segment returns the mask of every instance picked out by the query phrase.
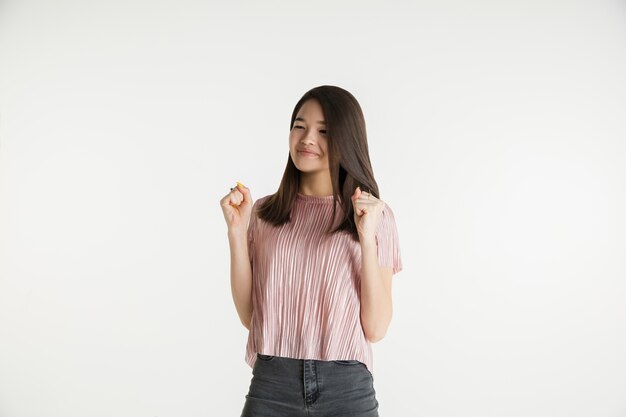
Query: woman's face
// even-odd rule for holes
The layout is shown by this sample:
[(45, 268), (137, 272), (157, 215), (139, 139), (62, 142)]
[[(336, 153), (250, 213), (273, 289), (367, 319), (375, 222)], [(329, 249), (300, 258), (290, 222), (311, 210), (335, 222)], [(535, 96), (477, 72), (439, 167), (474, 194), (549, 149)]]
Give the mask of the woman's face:
[(314, 99), (309, 99), (303, 103), (296, 116), (289, 138), (290, 156), (296, 167), (301, 171), (307, 173), (313, 173), (319, 171), (329, 170), (329, 165), (327, 149), (327, 141), (325, 120), (322, 108), (319, 102)]

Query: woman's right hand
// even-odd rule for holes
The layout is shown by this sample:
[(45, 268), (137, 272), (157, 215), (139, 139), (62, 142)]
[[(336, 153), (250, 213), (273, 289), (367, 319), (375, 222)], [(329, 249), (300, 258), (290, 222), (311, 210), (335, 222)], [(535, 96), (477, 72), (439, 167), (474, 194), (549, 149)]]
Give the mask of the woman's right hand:
[(237, 183), (237, 186), (221, 199), (220, 202), (229, 231), (246, 231), (251, 214), (252, 205), (252, 200), (249, 188), (245, 187), (243, 184)]

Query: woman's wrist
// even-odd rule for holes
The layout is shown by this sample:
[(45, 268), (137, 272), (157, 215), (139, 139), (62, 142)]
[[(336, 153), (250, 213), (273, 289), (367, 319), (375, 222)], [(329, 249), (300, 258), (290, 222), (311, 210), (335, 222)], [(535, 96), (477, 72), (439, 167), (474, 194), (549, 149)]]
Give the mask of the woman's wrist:
[(371, 247), (375, 248), (376, 246), (376, 241), (375, 236), (369, 236), (367, 237), (359, 235), (359, 242), (362, 249)]
[(248, 229), (239, 227), (240, 228), (228, 228), (227, 235), (230, 240), (247, 240), (247, 230)]

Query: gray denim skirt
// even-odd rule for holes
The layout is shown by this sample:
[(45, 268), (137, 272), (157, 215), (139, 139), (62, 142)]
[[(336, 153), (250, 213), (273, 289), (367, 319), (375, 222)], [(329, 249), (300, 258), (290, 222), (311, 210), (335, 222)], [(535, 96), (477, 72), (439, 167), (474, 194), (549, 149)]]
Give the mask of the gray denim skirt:
[(378, 417), (378, 403), (376, 399), (372, 375), (364, 364), (355, 360), (337, 360), (333, 361), (305, 360), (258, 354), (257, 359), (252, 370), (253, 374), (241, 417)]

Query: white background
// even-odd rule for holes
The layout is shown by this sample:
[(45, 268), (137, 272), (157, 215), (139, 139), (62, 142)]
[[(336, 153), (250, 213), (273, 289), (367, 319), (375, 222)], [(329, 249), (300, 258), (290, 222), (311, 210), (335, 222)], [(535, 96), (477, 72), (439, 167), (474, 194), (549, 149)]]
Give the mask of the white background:
[(152, 417), (239, 416), (252, 374), (244, 359), (247, 331), (239, 323), (230, 295), (227, 232), (219, 201), (238, 180), (248, 185), (256, 198), (276, 191), (288, 156), (289, 121), (294, 104), (309, 88), (324, 84), (338, 85), (352, 92), (362, 104), (367, 123), (371, 157), (382, 197), (395, 211), (405, 269), (394, 277), (394, 317), (386, 338), (374, 345), (375, 386), (382, 416), (467, 417), (622, 417), (626, 415), (626, 4), (620, 1), (320, 1), (39, 1), (0, 2), (0, 417)]

